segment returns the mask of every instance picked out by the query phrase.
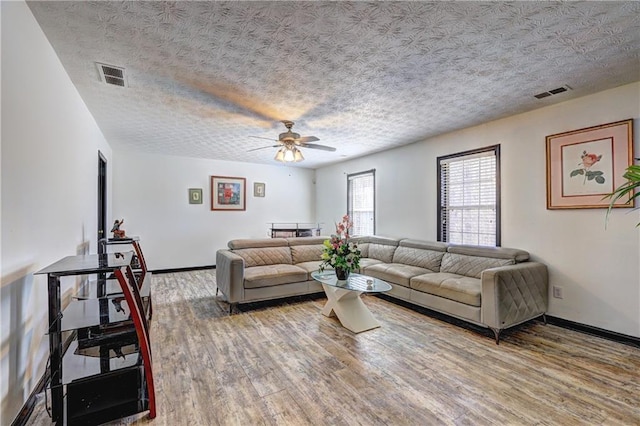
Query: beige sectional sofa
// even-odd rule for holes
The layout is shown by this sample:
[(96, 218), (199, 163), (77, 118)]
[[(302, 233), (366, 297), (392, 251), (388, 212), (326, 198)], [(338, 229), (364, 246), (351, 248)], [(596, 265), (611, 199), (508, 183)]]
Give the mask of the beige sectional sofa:
[[(372, 236), (356, 238), (362, 253), (361, 273), (384, 280), (392, 285), (392, 289), (387, 295), (491, 329), (494, 333), (497, 343), (502, 330), (545, 314), (548, 302), (548, 278), (546, 265), (530, 261), (527, 251), (515, 249), (456, 245), (438, 242)], [(309, 238), (232, 240), (228, 244), (229, 248), (217, 251), (217, 285), (232, 310), (234, 304), (321, 292), (323, 287), (311, 278), (311, 272), (318, 270), (324, 240), (328, 237), (307, 237)]]
[(216, 257), (216, 274), (217, 286), (230, 305), (230, 313), (234, 304), (260, 301), (278, 298), (322, 292), (322, 286), (311, 278), (311, 272), (318, 270), (325, 237), (303, 237), (299, 238), (243, 239), (233, 240), (228, 243), (228, 249), (218, 251)]

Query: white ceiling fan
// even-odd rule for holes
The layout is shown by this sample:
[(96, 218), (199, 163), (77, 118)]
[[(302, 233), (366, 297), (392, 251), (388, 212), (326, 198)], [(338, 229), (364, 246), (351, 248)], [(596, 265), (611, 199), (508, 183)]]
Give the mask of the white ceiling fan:
[[(248, 152), (272, 147), (279, 148), (274, 159), (281, 162), (298, 162), (304, 160), (302, 153), (299, 148), (307, 148), (333, 152), (337, 149), (333, 147), (311, 143), (320, 140), (314, 136), (305, 136), (301, 137), (300, 134), (293, 132), (292, 129), (294, 122), (287, 120), (282, 121), (288, 131), (279, 134), (276, 145), (262, 147), (249, 150)], [(273, 139), (255, 136), (250, 136), (254, 138), (273, 140)]]

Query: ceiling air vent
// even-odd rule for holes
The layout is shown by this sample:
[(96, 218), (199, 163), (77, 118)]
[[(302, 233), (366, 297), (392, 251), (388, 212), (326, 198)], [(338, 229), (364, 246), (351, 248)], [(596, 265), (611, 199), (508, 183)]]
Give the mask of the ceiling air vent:
[(550, 96), (555, 95), (571, 90), (571, 86), (565, 85), (564, 86), (551, 90), (534, 95), (537, 99), (542, 99)]
[(552, 94), (548, 92), (543, 92), (534, 96), (538, 99), (542, 99), (546, 97), (551, 96)]
[(124, 68), (98, 63), (96, 63), (99, 71), (100, 77), (103, 82), (107, 84), (123, 87), (127, 87), (124, 72)]

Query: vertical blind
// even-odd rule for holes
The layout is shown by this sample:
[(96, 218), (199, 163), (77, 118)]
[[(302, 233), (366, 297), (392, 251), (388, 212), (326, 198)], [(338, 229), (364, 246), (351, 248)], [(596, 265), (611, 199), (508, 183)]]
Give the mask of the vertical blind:
[(496, 246), (500, 244), (499, 237), (499, 145), (482, 150), (467, 154), (463, 153), (454, 156), (442, 157), (438, 158), (438, 164), (440, 179), (439, 216), (440, 240), (453, 243), (486, 246)]
[(348, 175), (348, 214), (353, 222), (353, 226), (351, 230), (351, 235), (374, 235), (375, 231), (375, 170)]

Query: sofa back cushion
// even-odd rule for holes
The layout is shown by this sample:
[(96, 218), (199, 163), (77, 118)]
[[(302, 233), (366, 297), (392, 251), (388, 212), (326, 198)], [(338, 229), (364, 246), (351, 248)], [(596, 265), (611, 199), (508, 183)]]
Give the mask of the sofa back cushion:
[(302, 237), (288, 238), (286, 239), (289, 246), (306, 245), (322, 245), (325, 241), (330, 239), (330, 236), (314, 236), (310, 237)]
[(288, 247), (288, 243), (287, 239), (281, 238), (262, 238), (258, 239), (238, 239), (232, 240), (228, 242), (228, 247), (232, 250), (250, 248), (277, 247)]
[(517, 263), (523, 262), (529, 260), (529, 253), (523, 250), (503, 247), (472, 246), (466, 245), (448, 245), (447, 252), (466, 255), (503, 259), (510, 259)]
[(379, 260), (386, 263), (392, 263), (394, 254), (399, 243), (399, 240), (391, 238), (372, 236), (368, 238), (367, 257)]
[(252, 248), (246, 248), (233, 250), (234, 253), (242, 257), (245, 262), (245, 267), (261, 266), (279, 264), (292, 264), (291, 249), (287, 246), (283, 247), (274, 247)]
[(469, 277), (477, 278), (481, 278), (481, 273), (486, 269), (502, 266), (515, 264), (515, 259), (506, 259), (487, 257), (466, 255), (447, 252), (443, 255), (440, 272), (452, 273)]
[(369, 257), (369, 243), (365, 241), (358, 241), (354, 238), (353, 242), (357, 245), (360, 250), (360, 257)]
[(424, 268), (436, 272), (440, 271), (441, 262), (447, 247), (446, 243), (422, 241), (406, 239), (400, 241), (399, 246), (395, 251), (392, 259), (393, 263), (397, 263)]
[(315, 261), (320, 261), (322, 253), (324, 249), (324, 241), (329, 240), (331, 236), (316, 236), (314, 237), (307, 237), (287, 238), (287, 242), (291, 249), (293, 264)]
[(320, 261), (322, 253), (323, 253), (324, 245), (320, 244), (321, 245), (316, 244), (314, 245), (297, 245), (291, 246), (291, 251), (293, 263), (296, 264), (304, 262), (316, 261)]

